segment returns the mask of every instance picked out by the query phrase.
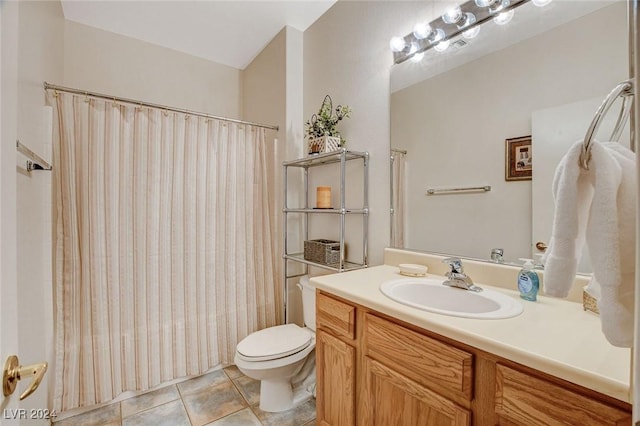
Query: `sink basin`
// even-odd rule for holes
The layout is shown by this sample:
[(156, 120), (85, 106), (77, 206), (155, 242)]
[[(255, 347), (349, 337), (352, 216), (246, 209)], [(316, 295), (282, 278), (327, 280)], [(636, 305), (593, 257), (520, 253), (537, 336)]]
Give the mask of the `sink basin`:
[(381, 292), (393, 300), (409, 306), (431, 312), (453, 316), (480, 319), (501, 319), (513, 317), (519, 315), (523, 310), (522, 304), (518, 300), (504, 294), (484, 287), (482, 292), (475, 292), (444, 286), (442, 283), (445, 279), (421, 278), (411, 278), (409, 279), (397, 279), (384, 282), (380, 287)]

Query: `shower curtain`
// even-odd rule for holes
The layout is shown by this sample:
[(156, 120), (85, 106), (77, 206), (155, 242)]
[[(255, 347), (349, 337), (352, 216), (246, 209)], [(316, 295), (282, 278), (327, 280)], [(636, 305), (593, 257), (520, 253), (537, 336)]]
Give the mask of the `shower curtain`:
[(404, 152), (392, 150), (391, 155), (391, 172), (392, 200), (393, 213), (391, 219), (391, 247), (396, 248), (404, 248), (404, 231), (405, 201), (405, 168), (406, 156)]
[(232, 363), (237, 342), (253, 331), (282, 322), (282, 296), (276, 230), (275, 173), (277, 161), (273, 142), (267, 142), (263, 128), (70, 94), (48, 92), (48, 98), (57, 115), (54, 148), (54, 190), (56, 371), (54, 405), (59, 411), (106, 402), (127, 390), (145, 390), (176, 378), (200, 374), (222, 363)]

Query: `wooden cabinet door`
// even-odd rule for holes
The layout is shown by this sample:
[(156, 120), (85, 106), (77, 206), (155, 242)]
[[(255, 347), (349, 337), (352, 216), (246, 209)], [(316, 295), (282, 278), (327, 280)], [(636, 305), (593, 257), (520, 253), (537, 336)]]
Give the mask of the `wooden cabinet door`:
[(499, 364), (496, 369), (496, 411), (499, 425), (545, 426), (550, 425), (578, 425), (582, 426), (631, 425), (632, 420), (631, 413), (621, 409), (564, 388), (558, 385)]
[(356, 351), (353, 347), (325, 332), (318, 330), (316, 337), (316, 358), (317, 384), (316, 393), (317, 421), (318, 425), (346, 426), (355, 424), (355, 383)]
[(383, 426), (412, 426), (416, 425), (435, 426), (455, 426), (470, 425), (471, 415), (469, 411), (382, 364), (366, 356), (363, 374), (365, 374), (365, 385), (363, 391), (363, 402), (359, 414), (359, 424), (370, 426), (376, 425)]

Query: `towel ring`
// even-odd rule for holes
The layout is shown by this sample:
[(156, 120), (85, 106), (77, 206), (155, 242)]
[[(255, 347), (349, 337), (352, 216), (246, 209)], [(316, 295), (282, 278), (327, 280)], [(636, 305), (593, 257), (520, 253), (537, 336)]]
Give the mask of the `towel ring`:
[(597, 110), (585, 136), (579, 160), (580, 165), (583, 169), (588, 170), (588, 165), (591, 155), (591, 147), (593, 139), (604, 117), (615, 102), (618, 97), (622, 97), (622, 105), (613, 131), (610, 140), (613, 141), (618, 141), (629, 117), (631, 108), (633, 103), (633, 97), (634, 79), (629, 79), (617, 85), (606, 97)]

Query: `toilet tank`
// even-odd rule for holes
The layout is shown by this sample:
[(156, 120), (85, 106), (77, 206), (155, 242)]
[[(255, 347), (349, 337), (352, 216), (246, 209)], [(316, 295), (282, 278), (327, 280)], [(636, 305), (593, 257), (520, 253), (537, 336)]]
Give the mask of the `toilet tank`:
[(302, 291), (302, 295), (303, 317), (305, 326), (314, 331), (316, 330), (316, 287), (309, 282), (309, 277), (305, 275), (300, 280), (300, 286)]

